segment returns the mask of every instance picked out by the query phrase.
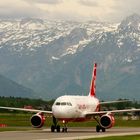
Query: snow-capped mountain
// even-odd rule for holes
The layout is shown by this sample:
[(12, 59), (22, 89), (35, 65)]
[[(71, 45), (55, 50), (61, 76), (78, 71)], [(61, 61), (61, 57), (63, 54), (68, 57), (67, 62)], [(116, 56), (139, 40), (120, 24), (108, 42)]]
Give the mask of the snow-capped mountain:
[[(81, 47), (85, 47), (92, 39), (93, 41), (95, 37), (98, 36), (104, 32), (115, 30), (117, 26), (116, 24), (103, 23), (93, 22), (87, 22), (83, 23), (64, 21), (49, 21), (45, 20), (28, 18), (28, 19), (17, 20), (11, 21), (5, 21), (1, 20), (0, 23), (0, 46), (1, 48), (6, 46), (10, 47), (8, 49), (12, 51), (12, 50), (22, 54), (23, 53), (28, 54), (29, 52), (36, 51), (38, 47), (43, 47), (43, 46), (47, 47), (48, 51), (52, 51), (54, 49), (56, 57), (60, 57), (60, 58), (68, 54), (72, 54), (76, 53), (76, 50)], [(57, 46), (57, 42), (61, 42), (61, 46), (58, 46), (58, 48), (56, 48)], [(55, 44), (56, 47), (54, 47)]]
[(0, 74), (6, 75), (9, 78), (21, 84), (38, 92), (38, 96), (49, 98), (53, 98), (65, 94), (86, 94), (88, 93), (93, 61), (97, 61), (98, 65), (97, 90), (99, 97), (103, 99), (108, 98), (134, 98), (133, 93), (136, 97), (139, 93), (140, 89), (138, 83), (140, 83), (139, 77), (140, 75), (139, 71), (140, 67), (140, 16), (135, 14), (126, 18), (120, 23), (108, 23), (92, 21), (84, 22), (60, 21), (52, 21), (40, 19), (35, 19), (31, 18), (19, 20), (0, 20)]

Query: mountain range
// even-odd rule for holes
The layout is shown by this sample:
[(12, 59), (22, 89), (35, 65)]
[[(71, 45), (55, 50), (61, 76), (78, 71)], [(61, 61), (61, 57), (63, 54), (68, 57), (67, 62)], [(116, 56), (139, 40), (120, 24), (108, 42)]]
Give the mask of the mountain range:
[(28, 88), (23, 87), (25, 86), (20, 85), (13, 81), (1, 75), (0, 76), (0, 96), (3, 97), (1, 96), (8, 97), (14, 96), (17, 97), (29, 97), (36, 98), (36, 95), (34, 91)]
[[(89, 91), (89, 87), (91, 78), (93, 63), (98, 62), (97, 81), (96, 85), (97, 89), (97, 96), (101, 99), (129, 98), (136, 99), (140, 99), (139, 93), (140, 89), (139, 82), (140, 84), (140, 16), (137, 14), (133, 14), (123, 20), (119, 23), (113, 23), (90, 21), (83, 22), (67, 21), (50, 21), (46, 19), (36, 19), (32, 18), (7, 20), (0, 19), (0, 74), (21, 85), (34, 91), (37, 97), (46, 99), (55, 98), (61, 95), (68, 94), (87, 95)], [(10, 96), (17, 96), (13, 91)], [(28, 93), (29, 97), (33, 97), (34, 96)]]

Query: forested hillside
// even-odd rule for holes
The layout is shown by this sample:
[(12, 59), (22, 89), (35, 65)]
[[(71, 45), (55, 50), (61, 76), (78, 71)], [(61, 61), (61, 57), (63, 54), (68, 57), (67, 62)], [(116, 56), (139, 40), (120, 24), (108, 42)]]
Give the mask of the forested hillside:
[(6, 97), (13, 95), (16, 97), (34, 97), (36, 96), (34, 92), (34, 91), (19, 84), (1, 75), (0, 76), (0, 96), (8, 96)]

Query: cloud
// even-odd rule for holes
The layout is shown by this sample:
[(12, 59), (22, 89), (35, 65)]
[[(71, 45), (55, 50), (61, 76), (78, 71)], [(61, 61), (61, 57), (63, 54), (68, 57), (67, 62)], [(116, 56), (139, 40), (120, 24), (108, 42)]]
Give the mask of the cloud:
[[(139, 14), (140, 5), (140, 1), (136, 0), (129, 0), (121, 2), (123, 1), (121, 0), (114, 0), (114, 2), (115, 4), (110, 7), (113, 9), (112, 15), (110, 15), (111, 19), (115, 18), (121, 20), (125, 17), (135, 13)], [(127, 1), (127, 5), (126, 3)]]
[(0, 18), (16, 18), (31, 17), (40, 17), (38, 16), (43, 15), (43, 11), (37, 7), (35, 6), (30, 5), (25, 2), (21, 0), (13, 0), (12, 2), (7, 0), (4, 1), (6, 2), (0, 2)]
[(62, 0), (24, 0), (30, 3), (34, 3), (47, 4), (58, 4), (62, 2)]
[(95, 0), (96, 1), (92, 0), (79, 0), (78, 2), (83, 5), (85, 6), (94, 7), (98, 6), (98, 2)]
[(3, 0), (5, 1), (0, 1), (0, 17), (4, 17), (7, 18), (12, 17), (16, 18), (25, 17), (37, 17), (51, 19), (57, 19), (78, 20), (96, 20), (113, 22), (117, 22), (121, 20), (125, 17), (130, 15), (131, 14), (135, 13), (139, 13), (140, 5), (140, 1), (136, 0), (13, 0), (11, 1), (7, 0)]

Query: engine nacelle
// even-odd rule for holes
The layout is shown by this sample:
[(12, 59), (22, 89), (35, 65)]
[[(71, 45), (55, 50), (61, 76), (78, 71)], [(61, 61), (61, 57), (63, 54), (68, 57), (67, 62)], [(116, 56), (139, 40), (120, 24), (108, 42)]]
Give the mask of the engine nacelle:
[(31, 123), (34, 128), (40, 128), (44, 125), (45, 119), (44, 114), (39, 112), (39, 113), (36, 114), (31, 117)]
[(103, 128), (107, 129), (113, 127), (115, 123), (115, 119), (113, 115), (111, 114), (106, 114), (102, 116), (101, 116), (100, 120), (100, 124)]

